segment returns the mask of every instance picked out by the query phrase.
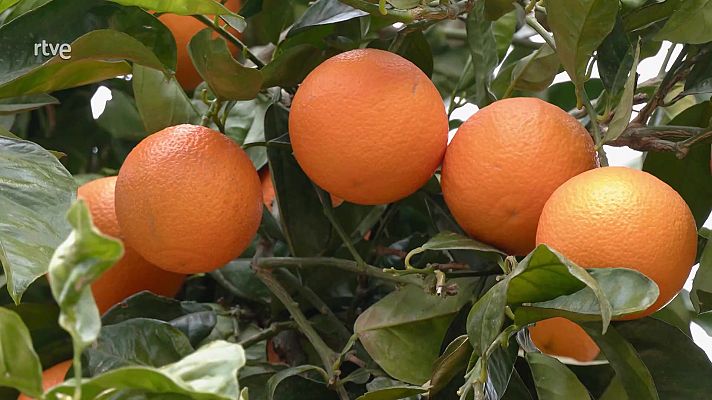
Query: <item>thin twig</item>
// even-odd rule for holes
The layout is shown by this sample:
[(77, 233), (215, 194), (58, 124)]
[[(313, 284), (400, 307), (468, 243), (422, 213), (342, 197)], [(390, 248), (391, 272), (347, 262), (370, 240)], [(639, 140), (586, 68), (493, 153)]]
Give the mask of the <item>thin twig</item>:
[(282, 321), (273, 323), (267, 328), (252, 336), (244, 340), (239, 342), (239, 343), (243, 348), (247, 348), (262, 341), (273, 337), (279, 333), (283, 331), (293, 329), (297, 327), (296, 323), (293, 321)]
[(207, 26), (214, 30), (228, 41), (232, 43), (242, 51), (250, 61), (251, 61), (260, 69), (266, 65), (253, 53), (252, 53), (246, 45), (231, 33), (222, 27), (217, 24), (212, 20), (202, 15), (194, 15), (193, 17), (197, 19)]
[(551, 48), (556, 52), (556, 45), (554, 39), (551, 35), (535, 18), (531, 16), (527, 16), (526, 19), (527, 24), (538, 33)]

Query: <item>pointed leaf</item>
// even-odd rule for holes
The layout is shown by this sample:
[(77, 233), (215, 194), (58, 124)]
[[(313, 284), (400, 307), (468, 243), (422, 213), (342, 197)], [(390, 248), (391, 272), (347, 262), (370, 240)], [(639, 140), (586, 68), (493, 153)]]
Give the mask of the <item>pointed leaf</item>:
[(30, 332), (22, 320), (16, 313), (4, 308), (0, 308), (0, 361), (0, 386), (13, 387), (26, 394), (38, 398), (42, 393), (42, 368), (38, 357), (33, 348)]
[(712, 41), (712, 0), (686, 0), (681, 2), (680, 8), (675, 11), (664, 26), (655, 36), (655, 40), (668, 40), (676, 43), (701, 44)]
[(636, 48), (630, 73), (626, 81), (621, 98), (614, 110), (614, 115), (612, 120), (609, 125), (605, 135), (604, 142), (616, 140), (624, 131), (628, 125), (631, 118), (637, 78), (637, 69), (640, 56), (640, 44), (638, 43)]
[(582, 400), (590, 398), (587, 390), (572, 371), (555, 358), (539, 353), (526, 353), (526, 359), (531, 369), (538, 396), (540, 400), (562, 400), (577, 399)]

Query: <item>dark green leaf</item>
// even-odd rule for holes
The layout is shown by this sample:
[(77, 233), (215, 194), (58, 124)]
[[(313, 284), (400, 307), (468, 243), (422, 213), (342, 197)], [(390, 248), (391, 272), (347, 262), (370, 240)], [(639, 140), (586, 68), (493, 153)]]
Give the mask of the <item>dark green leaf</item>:
[(26, 95), (18, 97), (4, 99), (0, 100), (0, 115), (5, 114), (12, 114), (20, 112), (27, 111), (43, 107), (47, 105), (59, 104), (59, 101), (55, 98), (46, 94), (39, 94), (35, 95)]
[(241, 259), (230, 262), (225, 266), (211, 273), (212, 276), (222, 285), (232, 293), (241, 298), (246, 300), (257, 301), (268, 304), (271, 298), (271, 293), (267, 288), (256, 276), (251, 266), (251, 260), (247, 259)]
[(75, 345), (75, 352), (80, 352), (98, 337), (101, 326), (99, 312), (91, 292), (90, 285), (123, 256), (123, 247), (120, 241), (101, 234), (93, 225), (89, 211), (82, 199), (73, 204), (68, 213), (67, 218), (73, 229), (69, 236), (56, 250), (49, 264), (49, 279), (53, 295), (60, 307), (60, 325), (69, 332)]
[[(82, 382), (82, 395), (94, 399), (101, 394), (103, 399), (108, 399), (110, 395), (119, 395), (125, 388), (147, 394), (161, 394), (165, 396), (149, 396), (150, 399), (234, 400), (241, 394), (236, 376), (239, 370), (245, 363), (245, 355), (241, 346), (223, 341), (214, 341), (179, 361), (157, 369), (148, 367), (127, 367), (111, 371)], [(65, 383), (51, 389), (46, 396), (46, 400), (60, 400), (70, 397), (74, 392), (73, 383)], [(148, 397), (138, 397), (143, 400)]]
[(708, 240), (700, 259), (699, 268), (694, 279), (691, 294), (691, 299), (695, 308), (695, 310), (701, 313), (712, 311), (712, 240)]
[(552, 357), (539, 353), (527, 353), (526, 358), (531, 369), (538, 396), (540, 400), (563, 400), (576, 399), (581, 400), (590, 398), (587, 390), (572, 371), (567, 368), (563, 363)]
[(489, 245), (482, 243), (463, 235), (445, 231), (447, 232), (442, 232), (433, 237), (421, 246), (410, 251), (406, 259), (407, 263), (415, 255), (430, 250), (436, 251), (449, 250), (469, 250), (488, 253), (494, 253), (503, 255), (507, 255), (499, 250)]
[(587, 323), (582, 325), (588, 334), (593, 338), (612, 366), (621, 382), (627, 394), (630, 399), (645, 399), (658, 400), (659, 398), (656, 388), (649, 370), (643, 362), (633, 346), (618, 332), (616, 327), (610, 326), (605, 335), (602, 335), (600, 328), (596, 323)]
[(497, 284), (483, 295), (473, 306), (469, 313), (467, 321), (467, 333), (475, 353), (478, 355), (483, 355), (499, 334), (505, 319), (505, 308), (507, 304), (507, 294), (509, 279), (505, 279)]
[(212, 29), (203, 29), (191, 39), (189, 46), (190, 57), (201, 76), (208, 84), (213, 93), (220, 98), (228, 100), (250, 100), (256, 97), (263, 83), (262, 72), (255, 68), (245, 67), (233, 58), (224, 38), (220, 37), (212, 39)]
[(517, 358), (519, 347), (517, 341), (510, 338), (509, 344), (506, 348), (501, 346), (496, 349), (488, 359), (488, 365), (487, 369), (488, 375), (488, 380), (486, 384), (487, 393), (493, 398), (500, 399), (504, 396), (514, 370), (514, 364)]
[[(643, 166), (643, 170), (654, 175), (675, 189), (685, 200), (692, 211), (698, 227), (702, 226), (709, 215), (712, 208), (712, 174), (710, 174), (710, 145), (701, 145), (692, 148), (685, 158), (681, 160), (677, 158), (672, 153), (654, 152), (647, 153)], [(708, 127), (712, 116), (712, 102), (708, 101), (689, 108), (674, 118), (669, 124), (677, 126), (687, 126)]]
[[(423, 384), (431, 376), (433, 365), (439, 355), (439, 350), (451, 321), (469, 299), (469, 293), (473, 286), (466, 281), (460, 280), (459, 295), (444, 298), (428, 294), (416, 286), (407, 286), (388, 295), (362, 313), (355, 322), (354, 331), (372, 358), (391, 376), (402, 381), (414, 384)], [(398, 353), (392, 350), (399, 349)]]
[(493, 24), (493, 32), (496, 44), (498, 57), (501, 61), (504, 58), (512, 43), (514, 33), (517, 29), (518, 15), (518, 11), (511, 11), (500, 18)]
[(319, 0), (312, 4), (297, 22), (291, 28), (287, 36), (290, 37), (303, 30), (310, 27), (331, 24), (349, 20), (367, 15), (364, 11), (358, 10), (337, 0)]
[(222, 15), (233, 15), (234, 13), (225, 7), (221, 2), (212, 0), (109, 0), (127, 6), (136, 6), (162, 13), (171, 13), (181, 15), (197, 15), (201, 14)]
[(168, 78), (159, 71), (134, 64), (132, 84), (137, 107), (147, 133), (153, 133), (167, 127), (185, 123), (198, 123), (199, 115), (193, 106), (180, 85), (174, 78)]
[(604, 332), (610, 322), (612, 311), (610, 302), (596, 280), (584, 269), (580, 267), (545, 245), (540, 245), (523, 260), (519, 263), (510, 276), (509, 289), (507, 295), (509, 304), (529, 303), (550, 300), (560, 296), (573, 293), (587, 286), (592, 290), (599, 306)]
[(433, 368), (433, 373), (430, 379), (430, 387), (428, 392), (431, 397), (442, 390), (454, 377), (463, 373), (467, 365), (473, 350), (467, 335), (463, 335), (458, 337), (449, 344), (442, 355), (435, 361)]
[(654, 38), (660, 41), (667, 40), (678, 43), (700, 44), (712, 41), (712, 1), (708, 0), (687, 0), (681, 2), (680, 8), (673, 13), (667, 22)]
[(40, 396), (42, 392), (42, 368), (38, 357), (33, 348), (29, 330), (17, 314), (5, 308), (0, 308), (0, 357), (3, 361), (0, 365), (0, 386), (9, 386), (34, 397)]
[[(712, 373), (712, 364), (704, 351), (679, 329), (653, 318), (646, 318), (617, 324), (616, 329), (622, 337), (629, 341), (649, 370), (661, 399), (677, 399), (700, 400), (708, 398), (712, 388), (712, 381), (708, 378)], [(630, 397), (633, 399), (642, 397)]]
[(72, 352), (71, 337), (58, 325), (59, 313), (59, 308), (54, 304), (23, 303), (19, 305), (9, 305), (5, 307), (18, 314), (29, 330), (32, 337), (32, 344), (39, 357), (41, 362), (44, 367), (48, 367), (71, 358)]
[(492, 21), (496, 20), (513, 10), (514, 10), (514, 1), (508, 0), (484, 0), (485, 6), (485, 15), (487, 19)]
[(142, 366), (159, 367), (176, 362), (194, 351), (187, 337), (179, 330), (165, 322), (151, 319), (138, 318), (103, 327), (97, 341), (84, 351), (83, 356), (87, 361), (85, 372), (92, 376), (96, 376), (111, 370), (123, 367), (137, 365)]
[(35, 143), (6, 137), (0, 137), (0, 208), (4, 216), (0, 220), (0, 257), (7, 280), (7, 289), (15, 302), (19, 303), (23, 293), (34, 280), (46, 273), (53, 252), (66, 236), (70, 229), (64, 217), (75, 196), (76, 185), (70, 174), (54, 156)]
[(612, 141), (618, 138), (624, 131), (630, 122), (632, 112), (634, 97), (636, 91), (637, 69), (640, 56), (640, 45), (637, 44), (629, 76), (627, 77), (620, 100), (614, 110), (614, 115), (609, 125), (605, 135), (604, 142)]
[[(323, 213), (323, 208), (312, 183), (298, 165), (290, 150), (279, 148), (269, 147), (267, 152), (276, 194), (276, 198), (280, 213), (280, 220), (291, 254), (295, 256), (310, 256), (322, 254), (325, 250), (331, 234), (331, 225)], [(265, 138), (269, 140), (276, 139), (288, 131), (288, 113), (278, 105), (271, 105), (265, 116)]]
[(116, 90), (112, 90), (112, 99), (107, 102), (104, 111), (97, 120), (97, 123), (111, 134), (115, 139), (140, 140), (146, 137), (148, 133), (146, 132), (134, 101), (131, 97), (122, 91)]
[(173, 299), (156, 295), (152, 293), (143, 291), (130, 297), (113, 307), (102, 316), (102, 324), (105, 326), (119, 323), (137, 318), (154, 319), (168, 322), (191, 314), (204, 312), (212, 310), (210, 306), (203, 304), (190, 301), (180, 301)]
[(618, 11), (618, 2), (607, 0), (547, 0), (547, 19), (555, 38), (558, 55), (565, 69), (580, 92), (583, 88), (587, 66), (592, 54), (613, 29)]
[(396, 386), (382, 389), (366, 393), (355, 400), (395, 400), (402, 399), (420, 394), (426, 393), (427, 390), (418, 386)]
[(469, 14), (466, 22), (467, 32), (467, 40), (474, 70), (474, 90), (472, 98), (472, 102), (481, 108), (489, 104), (494, 101), (494, 97), (491, 91), (491, 83), (493, 79), (493, 73), (498, 63), (497, 45), (493, 31), (493, 23), (485, 18), (485, 5), (483, 1), (477, 1)]
[(519, 374), (515, 368), (512, 374), (508, 387), (501, 400), (531, 400), (532, 398), (526, 385)]
[(558, 73), (560, 64), (559, 60), (555, 52), (547, 45), (543, 45), (533, 53), (525, 57), (515, 64), (511, 74), (510, 90), (540, 91), (549, 87)]
[(606, 89), (613, 98), (617, 99), (625, 84), (631, 70), (633, 60), (634, 46), (630, 41), (624, 29), (621, 19), (619, 17), (612, 31), (601, 44), (597, 50), (597, 64), (601, 79)]
[(309, 372), (316, 372), (322, 376), (326, 380), (328, 380), (328, 375), (322, 368), (312, 365), (301, 365), (299, 366), (285, 369), (273, 375), (267, 382), (267, 400), (271, 400), (275, 399), (274, 395), (280, 383), (290, 377), (303, 374)]
[(276, 86), (287, 87), (297, 86), (322, 60), (322, 51), (318, 48), (310, 44), (302, 44), (287, 48), (275, 55), (274, 59), (261, 70), (264, 78), (262, 88), (267, 88)]
[(646, 28), (657, 22), (661, 21), (669, 17), (680, 8), (681, 4), (686, 0), (668, 0), (661, 2), (650, 2), (645, 6), (631, 12), (624, 16), (623, 20), (625, 31), (634, 31)]

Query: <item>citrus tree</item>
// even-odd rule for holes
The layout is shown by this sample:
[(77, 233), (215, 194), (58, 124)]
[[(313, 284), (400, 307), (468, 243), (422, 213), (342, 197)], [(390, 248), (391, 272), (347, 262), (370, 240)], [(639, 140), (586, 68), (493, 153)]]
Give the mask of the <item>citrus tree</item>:
[[(708, 399), (712, 390), (712, 362), (692, 338), (691, 325), (712, 333), (712, 245), (705, 224), (712, 209), (712, 25), (712, 2), (697, 0), (246, 0), (0, 0), (0, 261), (3, 267), (0, 318), (0, 399), (340, 399), (508, 399)], [(626, 146), (643, 153), (639, 168), (607, 166), (611, 148)], [(648, 80), (638, 74), (652, 65), (658, 73)], [(697, 263), (691, 290), (682, 289)]]

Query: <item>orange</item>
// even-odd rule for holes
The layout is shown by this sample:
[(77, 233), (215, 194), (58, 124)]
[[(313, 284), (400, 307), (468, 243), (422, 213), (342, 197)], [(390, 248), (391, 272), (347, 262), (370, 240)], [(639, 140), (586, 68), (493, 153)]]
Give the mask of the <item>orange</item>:
[(250, 244), (260, 224), (262, 212), (262, 196), (260, 180), (254, 166), (245, 152), (225, 135), (205, 127), (190, 125), (180, 125), (167, 128), (147, 137), (130, 152), (120, 170), (116, 186), (116, 214), (126, 242), (149, 261), (166, 270), (183, 274), (208, 272), (220, 267), (240, 255)]
[(572, 261), (585, 268), (623, 267), (637, 270), (653, 280), (659, 286), (660, 294), (656, 302), (647, 310), (625, 318), (630, 319), (646, 316), (660, 309), (680, 291), (689, 275), (696, 258), (697, 238), (696, 225), (689, 207), (676, 191), (656, 177), (645, 172), (623, 167), (605, 167), (586, 172), (571, 179), (555, 191), (544, 207), (537, 231), (537, 244), (546, 244), (560, 252)]
[[(160, 21), (172, 32), (176, 42), (177, 58), (176, 77), (180, 84), (187, 90), (193, 90), (203, 80), (195, 68), (190, 57), (188, 50), (188, 45), (193, 36), (203, 29), (207, 28), (207, 26), (193, 17), (166, 13), (159, 17)], [(238, 11), (240, 7), (240, 0), (229, 0), (224, 4), (229, 10)], [(235, 46), (228, 42), (230, 49), (234, 53), (236, 49)], [(238, 34), (235, 30), (230, 30), (231, 33)]]
[(318, 185), (333, 195), (353, 203), (368, 205), (383, 204), (396, 201), (410, 195), (427, 182), (441, 162), (447, 144), (448, 122), (443, 102), (435, 86), (421, 70), (409, 61), (395, 54), (375, 49), (359, 49), (340, 54), (327, 60), (310, 73), (298, 90), (293, 100), (289, 120), (289, 132), (295, 157), (306, 174)]
[[(72, 360), (67, 360), (51, 367), (44, 371), (42, 376), (43, 380), (42, 385), (44, 392), (64, 382), (65, 381), (65, 377), (72, 365)], [(23, 394), (18, 397), (18, 400), (29, 400), (34, 399)]]
[[(176, 295), (183, 283), (186, 276), (165, 271), (151, 264), (138, 254), (133, 248), (125, 245), (125, 252), (123, 257), (111, 268), (92, 284), (92, 291), (101, 314), (127, 297), (139, 292), (146, 290), (162, 296), (172, 297)], [(78, 197), (85, 200), (92, 216), (93, 222), (100, 231), (105, 234), (121, 240), (122, 236), (115, 213), (114, 200), (116, 177), (106, 177), (89, 182), (81, 186), (78, 190)]]
[(445, 200), (455, 219), (469, 235), (514, 255), (525, 255), (534, 248), (537, 225), (541, 211), (546, 201), (556, 188), (572, 177), (596, 166), (596, 158), (593, 143), (587, 131), (576, 119), (557, 107), (535, 98), (514, 98), (498, 101), (482, 109), (461, 125), (447, 149), (442, 170), (442, 188)]
[(534, 344), (544, 353), (571, 358), (583, 362), (588, 362), (594, 360), (598, 355), (600, 351), (596, 344), (585, 332), (579, 325), (564, 318), (558, 317), (537, 322), (534, 326), (529, 327), (529, 331)]
[[(274, 202), (276, 198), (276, 194), (271, 177), (271, 173), (270, 169), (266, 167), (259, 171), (262, 189), (263, 203), (271, 213), (272, 209), (273, 211)], [(330, 195), (332, 206), (335, 208), (343, 204), (343, 199)]]

